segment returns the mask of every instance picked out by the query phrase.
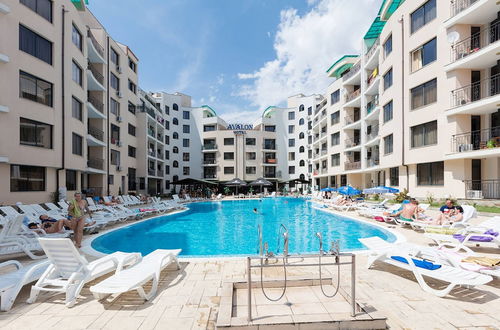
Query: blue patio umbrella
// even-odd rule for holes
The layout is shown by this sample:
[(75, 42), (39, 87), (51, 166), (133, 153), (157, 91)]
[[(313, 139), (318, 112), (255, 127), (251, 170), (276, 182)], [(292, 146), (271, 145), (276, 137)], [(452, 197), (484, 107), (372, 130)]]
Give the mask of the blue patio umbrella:
[(331, 192), (335, 191), (335, 189), (330, 187), (326, 187), (328, 188), (323, 188), (319, 191), (326, 192)]
[(377, 186), (379, 187), (375, 187), (378, 188), (384, 189), (388, 190), (388, 193), (398, 193), (399, 191), (399, 189), (391, 187), (385, 186)]
[(343, 186), (339, 188), (338, 187), (337, 192), (341, 194), (350, 196), (354, 195), (358, 195), (362, 192), (350, 186)]
[(399, 192), (399, 190), (395, 188), (384, 186), (376, 186), (378, 187), (364, 189), (363, 192), (365, 194), (380, 194), (391, 193), (395, 193)]

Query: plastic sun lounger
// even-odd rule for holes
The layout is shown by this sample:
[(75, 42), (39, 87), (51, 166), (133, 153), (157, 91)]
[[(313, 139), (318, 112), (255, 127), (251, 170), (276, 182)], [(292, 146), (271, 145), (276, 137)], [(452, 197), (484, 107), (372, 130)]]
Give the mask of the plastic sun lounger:
[(65, 293), (66, 297), (65, 303), (67, 307), (72, 307), (76, 302), (76, 300), (81, 290), (86, 283), (106, 274), (115, 271), (119, 271), (126, 266), (136, 264), (140, 259), (140, 254), (136, 253), (130, 253), (116, 252), (91, 262), (88, 262), (78, 251), (71, 240), (65, 238), (55, 239), (49, 239), (41, 238), (39, 240), (51, 264), (36, 283), (31, 289), (31, 293), (27, 302), (31, 303), (35, 302), (41, 291), (56, 292)]
[(469, 220), (476, 217), (477, 213), (476, 209), (472, 206), (468, 205), (463, 205), (462, 207), (464, 211), (462, 220), (460, 221), (455, 222), (450, 225), (440, 225), (442, 226), (429, 224), (422, 222), (418, 222), (418, 221), (411, 223), (412, 228), (416, 230), (424, 230), (427, 228), (455, 228), (466, 227), (468, 224)]
[[(139, 263), (125, 270), (119, 272), (91, 287), (90, 290), (96, 299), (104, 299), (108, 296), (114, 294), (118, 295), (127, 292), (135, 290), (138, 292), (139, 296), (148, 301), (155, 296), (157, 291), (161, 271), (171, 264), (175, 262), (178, 270), (180, 267), (177, 258), (182, 249), (170, 250), (157, 249), (143, 258)], [(145, 293), (144, 285), (152, 280), (152, 287), (149, 293)]]
[(19, 215), (14, 217), (7, 217), (2, 229), (0, 232), (0, 255), (8, 255), (18, 253), (23, 253), (27, 255), (32, 259), (37, 259), (46, 258), (43, 256), (38, 256), (33, 253), (33, 251), (40, 251), (41, 247), (35, 237), (32, 233), (25, 233), (23, 226), (24, 215)]
[[(482, 285), (494, 280), (491, 276), (469, 271), (448, 265), (442, 264), (438, 265), (430, 263), (433, 267), (421, 267), (420, 264), (425, 262), (421, 257), (428, 248), (422, 247), (419, 250), (418, 246), (411, 244), (391, 244), (377, 237), (359, 239), (360, 242), (372, 251), (368, 259), (368, 268), (370, 268), (374, 262), (378, 261), (386, 263), (412, 272), (420, 286), (424, 291), (435, 295), (441, 297), (448, 295), (456, 286), (463, 285), (472, 287), (478, 285)], [(424, 276), (450, 283), (442, 290), (434, 289), (425, 282)], [(399, 260), (394, 259), (396, 256)]]
[(10, 266), (16, 267), (16, 270), (0, 275), (0, 311), (9, 311), (14, 303), (16, 298), (23, 286), (39, 279), (49, 265), (49, 261), (44, 260), (37, 263), (24, 266), (16, 260), (11, 260), (0, 263), (0, 269)]

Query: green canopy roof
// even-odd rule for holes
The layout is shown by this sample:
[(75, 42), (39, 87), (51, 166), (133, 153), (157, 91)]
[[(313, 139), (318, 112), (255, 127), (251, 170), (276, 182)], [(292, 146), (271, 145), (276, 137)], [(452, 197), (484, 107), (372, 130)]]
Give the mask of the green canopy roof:
[(76, 8), (80, 11), (84, 11), (85, 9), (85, 5), (88, 5), (88, 0), (71, 0), (71, 1)]
[(273, 114), (275, 109), (276, 109), (276, 106), (268, 106), (264, 111), (262, 117), (265, 118), (271, 118), (272, 114)]

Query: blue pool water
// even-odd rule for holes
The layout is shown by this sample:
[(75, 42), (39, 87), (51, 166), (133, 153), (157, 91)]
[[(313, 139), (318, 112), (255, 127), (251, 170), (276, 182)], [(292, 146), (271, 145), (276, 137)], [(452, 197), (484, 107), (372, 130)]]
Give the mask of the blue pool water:
[[(289, 229), (289, 249), (291, 253), (308, 252), (317, 252), (319, 247), (315, 233), (321, 231), (326, 249), (328, 249), (330, 240), (339, 239), (342, 251), (363, 249), (365, 247), (356, 239), (365, 237), (378, 236), (390, 242), (396, 241), (396, 237), (391, 233), (379, 227), (328, 213), (312, 207), (312, 203), (302, 199), (290, 198), (265, 198), (261, 200), (249, 200), (191, 203), (188, 211), (159, 217), (123, 228), (98, 237), (92, 243), (92, 248), (104, 253), (111, 253), (116, 251), (149, 253), (158, 248), (170, 249), (181, 248), (183, 256), (223, 256), (254, 255), (258, 253), (258, 239), (257, 228), (259, 223), (263, 229), (263, 241), (269, 243), (269, 249), (276, 252), (278, 232), (281, 222)], [(258, 215), (253, 212), (254, 208), (258, 209)]]

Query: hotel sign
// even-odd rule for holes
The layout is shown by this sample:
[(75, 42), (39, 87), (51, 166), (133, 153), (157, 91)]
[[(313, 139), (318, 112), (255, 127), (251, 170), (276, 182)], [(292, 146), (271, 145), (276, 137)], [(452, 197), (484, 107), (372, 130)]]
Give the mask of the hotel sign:
[(246, 134), (245, 130), (246, 131), (249, 130), (253, 130), (253, 125), (251, 124), (228, 124), (227, 129), (228, 130), (233, 130), (233, 133), (237, 135)]

